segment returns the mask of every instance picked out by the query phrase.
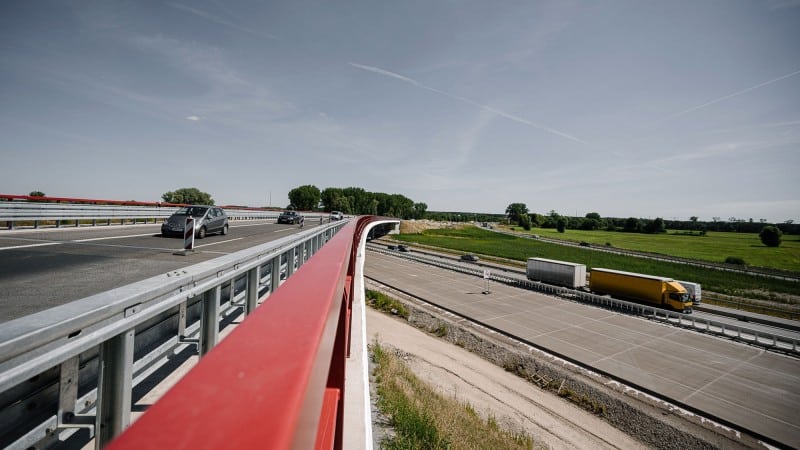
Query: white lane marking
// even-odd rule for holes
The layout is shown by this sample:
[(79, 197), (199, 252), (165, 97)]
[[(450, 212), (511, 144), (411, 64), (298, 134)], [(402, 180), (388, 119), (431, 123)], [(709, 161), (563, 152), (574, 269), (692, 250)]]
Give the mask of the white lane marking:
[[(273, 225), (276, 223), (274, 222), (269, 222), (265, 223), (259, 223), (243, 224), (231, 225), (231, 228), (249, 227), (256, 226)], [(271, 220), (273, 219), (268, 219)]]
[(46, 242), (44, 243), (32, 244), (15, 246), (7, 247), (0, 247), (0, 251), (5, 250), (27, 248), (44, 246), (57, 245), (64, 243), (62, 242)]
[(38, 247), (42, 246), (59, 245), (67, 243), (81, 243), (101, 240), (114, 239), (145, 236), (152, 236), (152, 233), (147, 233), (145, 234), (141, 234), (121, 236), (104, 237), (96, 238), (90, 238), (77, 240), (57, 241), (50, 241), (41, 243), (24, 245), (5, 247), (0, 247), (0, 250), (5, 250)]
[(283, 232), (288, 231), (290, 231), (294, 229), (295, 228), (284, 228), (284, 229), (273, 231), (275, 233)]
[(195, 248), (205, 247), (234, 241), (243, 239), (241, 236), (240, 238), (236, 238), (223, 241), (216, 242), (205, 244), (200, 245), (196, 245)]
[(127, 235), (122, 236), (100, 237), (96, 238), (78, 239), (80, 240), (64, 241), (67, 242), (80, 243), (85, 242), (89, 242), (103, 240), (118, 239), (134, 237), (148, 236), (152, 236), (154, 233), (147, 233), (143, 234)]

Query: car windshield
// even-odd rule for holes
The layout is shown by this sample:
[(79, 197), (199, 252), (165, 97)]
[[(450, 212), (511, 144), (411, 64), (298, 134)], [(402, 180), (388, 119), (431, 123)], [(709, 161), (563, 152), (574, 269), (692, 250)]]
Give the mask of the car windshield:
[(185, 215), (194, 217), (198, 217), (204, 215), (208, 208), (200, 207), (183, 207), (174, 214), (179, 215)]

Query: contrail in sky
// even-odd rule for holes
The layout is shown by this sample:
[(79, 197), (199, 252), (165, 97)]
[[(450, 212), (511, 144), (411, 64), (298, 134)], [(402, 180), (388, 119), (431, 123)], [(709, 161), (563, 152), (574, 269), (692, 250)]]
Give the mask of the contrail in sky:
[(711, 105), (746, 93), (796, 75), (800, 74), (800, 70), (779, 77), (756, 85), (718, 98), (671, 115), (663, 120), (668, 120), (700, 109)]
[(351, 62), (347, 64), (360, 69), (396, 79), (426, 90), (469, 104), (510, 120), (530, 126), (565, 138), (583, 144), (588, 144), (585, 141), (555, 129), (532, 122), (528, 120), (480, 103), (467, 98), (449, 93), (423, 84), (415, 80), (396, 73), (372, 66), (367, 66)]
[(255, 36), (268, 38), (271, 39), (278, 39), (277, 37), (268, 33), (259, 32), (238, 24), (232, 22), (219, 16), (213, 15), (207, 12), (178, 3), (171, 2), (167, 2), (167, 5), (177, 9), (183, 10), (206, 19), (247, 33)]

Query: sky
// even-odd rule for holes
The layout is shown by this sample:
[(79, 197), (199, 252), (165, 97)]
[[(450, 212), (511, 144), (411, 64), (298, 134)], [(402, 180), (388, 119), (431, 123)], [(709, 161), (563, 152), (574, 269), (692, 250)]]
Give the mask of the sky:
[(0, 193), (25, 195), (38, 190), (50, 196), (158, 202), (165, 192), (192, 186), (210, 194), (218, 205), (287, 206), (289, 190), (307, 183), (321, 188), (356, 186), (369, 191), (403, 195), (436, 211), (503, 213), (510, 203), (525, 203), (531, 212), (642, 218), (800, 221), (800, 0), (553, 1), (475, 0), (343, 1), (44, 1), (0, 1)]

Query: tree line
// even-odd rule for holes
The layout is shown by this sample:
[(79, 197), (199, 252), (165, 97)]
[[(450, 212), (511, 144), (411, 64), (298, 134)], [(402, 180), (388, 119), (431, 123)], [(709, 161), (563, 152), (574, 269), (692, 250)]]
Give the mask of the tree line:
[(667, 229), (685, 232), (689, 234), (705, 235), (708, 231), (722, 231), (731, 232), (758, 233), (762, 243), (773, 248), (779, 246), (783, 234), (794, 234), (800, 232), (800, 228), (790, 220), (780, 224), (768, 224), (763, 218), (757, 223), (752, 219), (747, 221), (730, 218), (728, 222), (722, 222), (716, 216), (712, 222), (699, 221), (698, 217), (694, 216), (688, 221), (665, 220), (660, 217), (653, 219), (645, 219), (632, 217), (626, 218), (602, 218), (598, 212), (587, 213), (584, 217), (576, 217), (562, 216), (552, 210), (548, 215), (542, 215), (530, 212), (524, 203), (512, 203), (506, 209), (506, 217), (509, 222), (515, 223), (528, 231), (533, 227), (548, 228), (555, 228), (559, 233), (569, 229), (618, 231), (622, 232), (654, 234), (659, 233), (665, 233)]
[(358, 187), (351, 187), (343, 188), (329, 187), (322, 190), (313, 185), (303, 185), (289, 191), (289, 208), (314, 211), (320, 210), (325, 212), (340, 211), (349, 215), (372, 215), (394, 217), (404, 219), (421, 219), (425, 217), (427, 210), (427, 204), (420, 202), (416, 202), (400, 194), (391, 194), (376, 192), (370, 192)]

